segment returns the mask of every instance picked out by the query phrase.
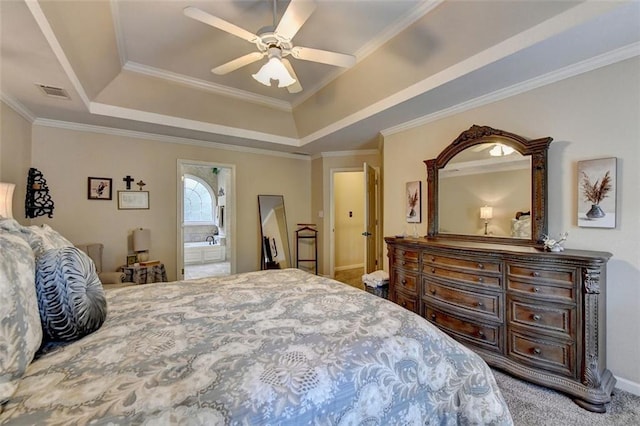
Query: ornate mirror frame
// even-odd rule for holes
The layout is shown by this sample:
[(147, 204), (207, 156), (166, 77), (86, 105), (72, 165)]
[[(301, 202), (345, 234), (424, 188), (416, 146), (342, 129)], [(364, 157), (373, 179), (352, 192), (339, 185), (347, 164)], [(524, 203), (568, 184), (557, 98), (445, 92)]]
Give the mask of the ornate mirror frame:
[[(427, 237), (434, 237), (459, 240), (469, 240), (486, 242), (536, 246), (541, 244), (543, 237), (547, 232), (547, 170), (548, 148), (553, 139), (548, 137), (532, 140), (528, 140), (518, 135), (486, 126), (474, 125), (462, 133), (434, 159), (425, 160), (427, 171), (428, 203), (428, 232)], [(466, 149), (482, 143), (500, 143), (511, 147), (524, 156), (531, 156), (531, 216), (532, 226), (530, 239), (456, 234), (442, 234), (438, 233), (439, 170), (445, 167), (452, 158)]]

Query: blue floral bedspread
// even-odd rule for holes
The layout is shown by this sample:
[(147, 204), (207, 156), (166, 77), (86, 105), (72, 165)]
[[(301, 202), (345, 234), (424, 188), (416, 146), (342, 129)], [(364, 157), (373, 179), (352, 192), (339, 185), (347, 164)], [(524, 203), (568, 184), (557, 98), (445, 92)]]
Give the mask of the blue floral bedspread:
[(422, 318), (390, 302), (344, 284), (293, 269), (253, 272), (221, 278), (135, 286), (107, 291), (109, 314), (102, 328), (83, 339), (40, 356), (29, 366), (16, 392), (0, 416), (0, 424), (138, 424), (161, 425), (187, 424), (210, 425), (339, 425), (512, 424), (511, 416), (489, 368), (481, 358), (435, 328)]

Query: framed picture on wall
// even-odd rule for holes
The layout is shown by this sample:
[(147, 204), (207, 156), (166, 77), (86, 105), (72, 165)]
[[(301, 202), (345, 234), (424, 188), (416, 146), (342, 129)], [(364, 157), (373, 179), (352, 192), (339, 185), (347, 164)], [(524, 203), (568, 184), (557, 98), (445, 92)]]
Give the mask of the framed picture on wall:
[(421, 223), (421, 181), (414, 181), (406, 183), (406, 219), (408, 223)]
[(88, 200), (112, 200), (112, 178), (94, 177), (88, 177)]
[(118, 209), (122, 210), (127, 209), (149, 209), (149, 191), (118, 191)]
[(616, 187), (617, 159), (613, 157), (593, 160), (579, 161), (577, 170), (578, 190), (578, 226), (583, 227), (616, 228)]

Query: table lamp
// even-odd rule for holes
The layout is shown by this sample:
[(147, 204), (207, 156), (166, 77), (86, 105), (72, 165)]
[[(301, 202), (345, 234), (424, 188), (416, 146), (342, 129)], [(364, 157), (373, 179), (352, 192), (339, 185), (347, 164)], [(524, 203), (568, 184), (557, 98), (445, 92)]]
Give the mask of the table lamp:
[(12, 211), (12, 203), (13, 193), (15, 188), (15, 184), (11, 183), (6, 183), (0, 182), (0, 216), (6, 218), (13, 218)]
[(137, 256), (139, 262), (144, 262), (149, 260), (149, 255), (148, 251), (150, 248), (150, 230), (148, 229), (138, 228), (133, 231), (133, 249)]
[(492, 218), (492, 207), (486, 206), (480, 208), (480, 218), (484, 220), (484, 224), (485, 228), (484, 231), (484, 235), (488, 235), (487, 229), (489, 220)]

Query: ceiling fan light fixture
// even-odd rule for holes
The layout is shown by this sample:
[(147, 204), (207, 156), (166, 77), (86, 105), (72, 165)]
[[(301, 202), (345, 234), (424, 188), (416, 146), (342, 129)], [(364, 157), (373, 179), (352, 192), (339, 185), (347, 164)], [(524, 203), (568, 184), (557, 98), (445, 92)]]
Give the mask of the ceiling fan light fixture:
[(277, 80), (279, 88), (287, 87), (297, 82), (290, 74), (284, 65), (281, 60), (281, 51), (278, 47), (273, 47), (268, 50), (269, 61), (266, 64), (262, 66), (258, 73), (252, 75), (253, 78), (265, 86), (271, 86), (271, 80)]

